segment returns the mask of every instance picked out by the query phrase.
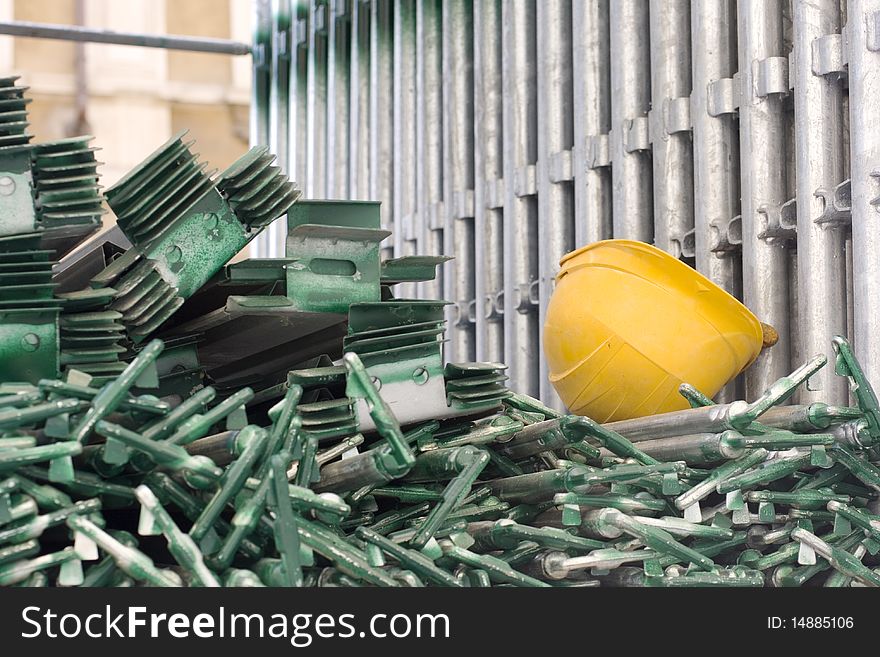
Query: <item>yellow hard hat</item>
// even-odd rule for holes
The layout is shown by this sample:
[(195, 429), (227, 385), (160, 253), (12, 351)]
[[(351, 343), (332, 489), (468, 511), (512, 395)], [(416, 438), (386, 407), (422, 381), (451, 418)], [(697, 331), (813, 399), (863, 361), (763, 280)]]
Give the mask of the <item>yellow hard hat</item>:
[(547, 312), (543, 342), (551, 382), (571, 412), (607, 422), (688, 408), (686, 400), (678, 394), (679, 384), (686, 382), (713, 397), (724, 385), (754, 361), (761, 351), (764, 334), (761, 323), (742, 303), (683, 262), (650, 245), (630, 240), (607, 240), (585, 246), (564, 256)]

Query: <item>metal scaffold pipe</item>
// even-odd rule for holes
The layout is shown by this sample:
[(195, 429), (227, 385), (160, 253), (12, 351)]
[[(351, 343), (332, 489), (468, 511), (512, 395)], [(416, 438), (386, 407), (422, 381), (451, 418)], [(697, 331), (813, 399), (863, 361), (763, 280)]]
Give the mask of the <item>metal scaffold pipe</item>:
[(649, 116), (649, 129), (652, 143), (654, 179), (657, 183), (654, 188), (654, 244), (676, 257), (681, 257), (685, 235), (694, 227), (693, 159), (690, 112), (691, 73), (690, 12), (688, 0), (652, 0), (650, 7), (652, 106)]
[(537, 243), (538, 211), (535, 184), (535, 163), (537, 159), (537, 109), (535, 85), (536, 63), (535, 3), (505, 0), (502, 6), (502, 49), (505, 54), (502, 73), (505, 206), (504, 215), (504, 233), (505, 361), (510, 368), (511, 387), (529, 394), (538, 395), (538, 317), (532, 302), (531, 288), (537, 285), (537, 252), (532, 246)]
[(647, 116), (651, 103), (650, 47), (648, 3), (637, 0), (621, 0), (610, 4), (610, 36), (612, 57), (610, 62), (612, 127), (611, 136), (613, 237), (649, 242), (653, 241), (652, 196), (653, 182)]
[(880, 322), (880, 310), (876, 302), (880, 289), (880, 263), (876, 260), (880, 249), (880, 233), (877, 229), (878, 213), (877, 200), (880, 196), (880, 182), (876, 170), (880, 157), (880, 118), (876, 110), (876, 99), (880, 90), (880, 25), (877, 20), (880, 10), (880, 0), (855, 0), (848, 5), (849, 80), (852, 236), (854, 325), (853, 330), (856, 353), (863, 364), (868, 378), (876, 381), (880, 371), (880, 342), (876, 337), (876, 329)]
[(779, 334), (779, 343), (762, 353), (746, 373), (746, 396), (757, 396), (774, 380), (784, 375), (789, 368), (790, 350), (789, 321), (789, 249), (782, 238), (772, 234), (770, 227), (771, 219), (778, 216), (786, 196), (785, 123), (783, 96), (788, 93), (788, 61), (783, 55), (783, 3), (778, 0), (761, 1), (743, 0), (738, 3), (738, 28), (740, 95), (740, 135), (741, 151), (750, 155), (741, 159), (742, 246), (743, 252), (743, 301), (761, 320), (773, 326)]
[(194, 37), (178, 35), (156, 35), (121, 32), (68, 25), (58, 25), (24, 21), (1, 21), (0, 26), (0, 34), (12, 36), (122, 45), (233, 55), (246, 55), (251, 53), (250, 45), (232, 40), (202, 37)]
[[(821, 75), (813, 66), (813, 45), (817, 39), (840, 32), (840, 10), (838, 0), (822, 0), (815, 2), (793, 2), (794, 40), (794, 72), (795, 135), (796, 203), (797, 207), (798, 309), (796, 336), (799, 354), (828, 353), (828, 335), (846, 334), (846, 261), (844, 247), (845, 232), (840, 226), (817, 223), (824, 211), (824, 200), (817, 190), (830, 190), (843, 180), (843, 117), (842, 84), (839, 76), (834, 74)], [(817, 374), (799, 394), (803, 403), (823, 401), (833, 404), (846, 404), (848, 395), (846, 382), (829, 368)]]

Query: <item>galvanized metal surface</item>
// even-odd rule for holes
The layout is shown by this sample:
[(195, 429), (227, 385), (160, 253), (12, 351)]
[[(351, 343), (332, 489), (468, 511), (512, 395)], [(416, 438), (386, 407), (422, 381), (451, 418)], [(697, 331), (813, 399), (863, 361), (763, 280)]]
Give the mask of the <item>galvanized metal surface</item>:
[[(278, 84), (306, 92), (292, 107), (288, 130), (292, 178), (301, 182), (308, 196), (368, 197), (382, 202), (383, 227), (393, 230), (396, 242), (383, 244), (385, 257), (417, 253), (455, 255), (437, 280), (401, 287), (402, 296), (449, 299), (449, 358), (506, 361), (512, 388), (559, 406), (542, 366), (541, 325), (562, 253), (609, 236), (649, 241), (681, 258), (739, 298), (780, 333), (780, 343), (764, 353), (746, 377), (747, 391), (728, 385), (719, 400), (756, 395), (798, 362), (826, 349), (830, 335), (850, 334), (870, 377), (880, 378), (880, 342), (870, 338), (879, 322), (880, 267), (876, 260), (877, 169), (880, 164), (880, 128), (873, 102), (880, 84), (880, 0), (690, 0), (476, 0), (468, 1), (362, 0), (346, 3), (311, 0), (294, 19), (298, 62)], [(822, 371), (798, 396), (800, 401), (847, 402), (847, 391), (839, 378)], [(283, 112), (267, 111), (268, 93), (256, 96), (257, 139), (271, 131), (259, 122), (283, 120)], [(290, 0), (276, 0), (261, 16), (265, 34), (289, 12)], [(279, 256), (284, 245), (269, 232), (257, 241), (257, 256)]]
[(88, 42), (202, 52), (232, 55), (245, 55), (252, 52), (250, 44), (224, 39), (178, 35), (161, 35), (121, 32), (83, 27), (75, 25), (61, 25), (24, 21), (0, 21), (0, 34), (22, 37), (53, 39), (80, 42)]

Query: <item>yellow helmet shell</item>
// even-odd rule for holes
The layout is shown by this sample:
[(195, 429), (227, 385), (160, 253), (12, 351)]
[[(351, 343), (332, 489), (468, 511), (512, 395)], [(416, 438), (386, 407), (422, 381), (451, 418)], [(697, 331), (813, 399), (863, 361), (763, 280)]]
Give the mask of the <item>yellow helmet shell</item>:
[(585, 246), (564, 256), (547, 312), (543, 342), (551, 382), (571, 412), (588, 416), (602, 423), (688, 408), (686, 400), (678, 394), (678, 386), (685, 381), (711, 397), (756, 359), (762, 347), (762, 324), (742, 303), (683, 262), (650, 245), (630, 240), (607, 240)]

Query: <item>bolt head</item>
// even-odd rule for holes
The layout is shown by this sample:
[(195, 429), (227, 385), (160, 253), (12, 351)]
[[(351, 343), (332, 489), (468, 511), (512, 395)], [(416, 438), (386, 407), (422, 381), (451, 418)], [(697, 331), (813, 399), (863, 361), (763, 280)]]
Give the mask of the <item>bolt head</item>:
[(21, 346), (24, 351), (29, 352), (33, 352), (39, 349), (41, 342), (39, 336), (34, 333), (27, 333), (22, 337), (21, 342)]
[(15, 182), (11, 177), (7, 176), (0, 176), (0, 195), (4, 196), (8, 196), (12, 195), (15, 191), (16, 187)]

